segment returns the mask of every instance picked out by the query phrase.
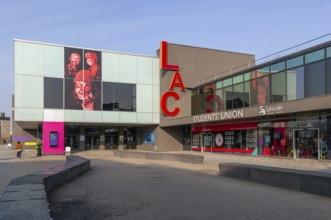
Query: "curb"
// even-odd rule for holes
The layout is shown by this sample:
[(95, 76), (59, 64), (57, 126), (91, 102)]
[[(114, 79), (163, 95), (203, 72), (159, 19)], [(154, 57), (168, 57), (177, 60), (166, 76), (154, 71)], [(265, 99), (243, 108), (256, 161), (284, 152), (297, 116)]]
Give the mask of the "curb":
[(184, 154), (168, 153), (146, 152), (128, 151), (113, 151), (113, 156), (124, 158), (140, 159), (153, 160), (174, 161), (186, 163), (195, 164), (202, 164), (204, 159), (204, 156), (200, 155)]
[(47, 194), (64, 183), (68, 182), (90, 169), (90, 160), (77, 156), (66, 156), (66, 163), (63, 163), (51, 168), (46, 169), (38, 172), (14, 179), (9, 183), (5, 191), (0, 199), (0, 219), (9, 219), (13, 220), (26, 219), (32, 219), (39, 220), (51, 219), (50, 212), (47, 200)]
[(219, 163), (220, 176), (228, 177), (262, 184), (267, 185), (284, 188), (292, 190), (314, 194), (324, 196), (331, 197), (331, 174), (312, 171), (308, 171), (292, 169), (283, 168), (269, 167), (257, 165), (242, 164), (234, 163)]

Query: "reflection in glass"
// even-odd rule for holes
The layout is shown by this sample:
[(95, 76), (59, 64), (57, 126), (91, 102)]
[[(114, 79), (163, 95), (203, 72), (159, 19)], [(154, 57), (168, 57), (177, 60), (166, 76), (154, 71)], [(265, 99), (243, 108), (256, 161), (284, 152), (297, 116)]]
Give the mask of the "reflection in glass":
[(305, 93), (305, 97), (308, 97), (321, 95), (325, 94), (325, 64), (324, 60), (319, 62), (310, 64), (305, 66), (304, 82)]
[(270, 83), (269, 76), (265, 76), (257, 79), (257, 104), (261, 105), (265, 105), (270, 103)]
[(103, 82), (103, 110), (107, 111), (136, 111), (136, 85), (132, 84), (119, 83)]
[(272, 80), (271, 78), (272, 87), (271, 85), (272, 91), (272, 102), (278, 102), (285, 101), (286, 99), (286, 75), (283, 71), (282, 73), (280, 73), (272, 75)]
[(304, 98), (304, 68), (302, 67), (298, 67), (300, 68), (297, 68), (290, 70), (287, 71), (287, 100), (291, 100), (300, 99)]

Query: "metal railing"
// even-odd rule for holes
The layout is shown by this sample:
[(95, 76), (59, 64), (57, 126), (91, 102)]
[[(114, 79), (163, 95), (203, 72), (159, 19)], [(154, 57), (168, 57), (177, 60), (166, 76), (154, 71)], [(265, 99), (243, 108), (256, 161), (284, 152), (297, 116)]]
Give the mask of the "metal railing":
[(310, 40), (291, 47), (277, 52), (261, 58), (253, 60), (249, 62), (235, 67), (227, 70), (201, 79), (199, 83), (199, 85), (204, 84), (208, 84), (208, 82), (212, 82), (218, 79), (225, 78), (223, 77), (229, 76), (236, 73), (253, 67), (274, 60), (278, 59), (285, 56), (308, 48), (318, 44), (321, 43), (325, 42), (327, 37), (331, 39), (331, 33), (329, 33)]

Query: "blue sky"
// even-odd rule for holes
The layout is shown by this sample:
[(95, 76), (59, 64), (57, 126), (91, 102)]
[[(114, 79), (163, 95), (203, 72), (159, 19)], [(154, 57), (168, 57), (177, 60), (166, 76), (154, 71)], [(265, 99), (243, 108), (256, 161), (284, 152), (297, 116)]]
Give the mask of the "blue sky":
[[(331, 2), (327, 0), (317, 0), (313, 1), (303, 0), (250, 0), (227, 0), (169, 0), (165, 1), (151, 0), (62, 0), (53, 1), (49, 0), (9, 0), (0, 0), (0, 83), (0, 112), (5, 112), (7, 116), (11, 116), (11, 96), (14, 91), (14, 56), (13, 39), (18, 39), (89, 48), (148, 55), (154, 56), (161, 40), (172, 43), (254, 54), (257, 59), (318, 37), (331, 33)], [(331, 37), (322, 40), (330, 40)]]

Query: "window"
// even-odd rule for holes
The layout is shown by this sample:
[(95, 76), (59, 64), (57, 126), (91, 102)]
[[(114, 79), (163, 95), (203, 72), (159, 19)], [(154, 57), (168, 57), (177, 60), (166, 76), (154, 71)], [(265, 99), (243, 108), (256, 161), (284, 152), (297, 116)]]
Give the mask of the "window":
[(232, 103), (233, 99), (233, 91), (232, 86), (230, 86), (223, 89), (224, 93), (223, 97), (225, 98), (225, 102), (222, 103), (225, 103), (225, 110), (228, 110), (233, 109)]
[(324, 59), (324, 49), (323, 49), (309, 53), (305, 55), (305, 62), (306, 64), (321, 60), (322, 59)]
[(288, 70), (286, 74), (287, 74), (286, 79), (287, 77), (287, 100), (291, 100), (300, 99), (304, 98), (304, 67), (300, 67), (290, 70)]
[(223, 87), (229, 86), (232, 85), (232, 78), (230, 78), (223, 81)]
[(269, 76), (265, 76), (257, 79), (257, 104), (262, 105), (269, 104), (270, 102), (270, 78)]
[(233, 109), (237, 108), (241, 108), (244, 107), (244, 84), (242, 83), (238, 84), (233, 86)]
[[(242, 74), (244, 75), (244, 81), (248, 81), (248, 80), (252, 79), (252, 73), (249, 72), (249, 73)], [(253, 76), (253, 78), (254, 78), (254, 77)]]
[(118, 83), (103, 82), (103, 110), (106, 111), (136, 111), (136, 85), (132, 84)]
[(257, 103), (250, 103), (251, 90), (250, 86), (251, 88), (251, 83), (249, 80), (248, 82), (244, 82), (244, 86), (243, 99), (243, 106), (246, 107), (251, 106), (253, 106)]
[(305, 97), (308, 97), (321, 95), (325, 94), (325, 64), (324, 60), (319, 62), (310, 64), (305, 66), (304, 86), (305, 92)]
[(297, 67), (303, 65), (303, 56), (298, 56), (300, 57), (297, 57), (287, 60), (287, 69), (291, 69), (295, 67)]
[(257, 70), (257, 77), (268, 75), (270, 72), (270, 66), (268, 66)]
[(331, 57), (331, 47), (327, 47), (329, 48), (326, 48), (327, 56), (327, 58)]
[(331, 92), (331, 59), (327, 59), (326, 62), (326, 84), (327, 94), (330, 94)]
[(218, 81), (220, 82), (216, 82), (216, 89), (222, 88), (223, 86), (223, 81)]
[(279, 72), (285, 70), (285, 61), (279, 63), (272, 65), (271, 66), (271, 73)]
[(63, 79), (59, 78), (44, 77), (44, 108), (48, 108), (63, 109)]
[(235, 84), (243, 82), (243, 75), (238, 75), (240, 76), (233, 77), (233, 84)]
[(286, 101), (286, 75), (284, 72), (280, 72), (282, 73), (279, 73), (272, 75), (271, 82), (271, 87), (272, 91), (271, 94), (272, 102), (277, 102)]

